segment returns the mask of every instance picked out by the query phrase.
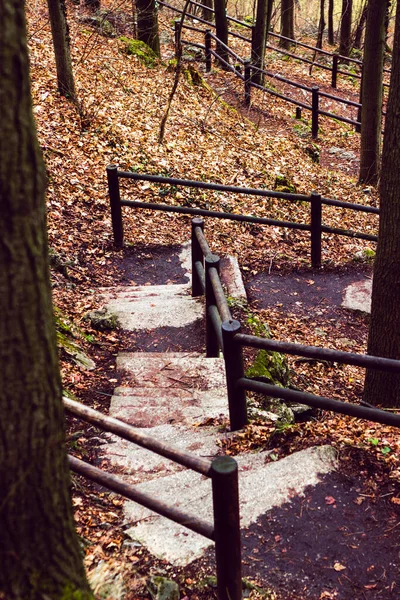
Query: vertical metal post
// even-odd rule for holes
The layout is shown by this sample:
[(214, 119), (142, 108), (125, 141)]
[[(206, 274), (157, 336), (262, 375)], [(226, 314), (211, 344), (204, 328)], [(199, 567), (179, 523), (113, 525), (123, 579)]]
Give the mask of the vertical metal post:
[(355, 126), (355, 131), (359, 133), (361, 133), (362, 123), (362, 106), (363, 86), (364, 78), (363, 74), (363, 70), (361, 70), (360, 90), (359, 95), (359, 102), (360, 106), (357, 111), (357, 120), (359, 124)]
[(212, 67), (212, 58), (211, 49), (212, 45), (211, 30), (207, 29), (205, 32), (205, 52), (206, 70), (207, 74), (211, 71)]
[(234, 336), (241, 331), (241, 324), (236, 320), (224, 321), (222, 324), (222, 334), (226, 375), (228, 397), (230, 424), (231, 431), (235, 431), (243, 428), (248, 423), (247, 414), (246, 391), (236, 385), (238, 380), (244, 376), (243, 356), (241, 346), (234, 341)]
[(228, 456), (219, 456), (212, 461), (211, 472), (212, 484), (214, 519), (215, 544), (217, 579), (217, 590), (218, 600), (242, 600), (241, 548), (238, 480), (238, 467), (236, 461)]
[(338, 62), (339, 58), (338, 54), (333, 54), (332, 61), (332, 74), (331, 87), (336, 89), (337, 85), (337, 80)]
[(322, 204), (321, 195), (316, 193), (311, 193), (311, 263), (313, 268), (319, 268), (321, 265), (321, 237), (322, 215)]
[(247, 59), (244, 63), (244, 96), (245, 106), (249, 107), (251, 102), (251, 61)]
[(192, 277), (192, 297), (197, 297), (203, 295), (203, 290), (199, 278), (196, 267), (196, 262), (200, 262), (204, 266), (204, 258), (202, 250), (200, 247), (195, 231), (198, 226), (203, 232), (204, 228), (204, 220), (201, 218), (193, 218), (192, 221), (191, 246)]
[(205, 276), (206, 298), (206, 357), (219, 357), (219, 342), (208, 310), (211, 305), (216, 305), (216, 299), (209, 275), (209, 270), (212, 268), (216, 268), (219, 273), (220, 261), (220, 257), (211, 253), (205, 257)]
[(180, 37), (180, 19), (178, 19), (174, 21), (174, 36), (175, 54), (175, 58), (178, 58), (179, 53)]
[(108, 165), (106, 168), (110, 203), (114, 243), (117, 248), (122, 248), (123, 244), (123, 229), (121, 205), (119, 184), (118, 175), (118, 169), (117, 165)]
[(312, 138), (317, 139), (318, 135), (318, 131), (319, 123), (318, 125), (319, 115), (319, 89), (317, 86), (313, 86), (312, 89)]
[(297, 106), (296, 109), (296, 113), (295, 117), (298, 121), (299, 120), (302, 118), (302, 111), (301, 107)]

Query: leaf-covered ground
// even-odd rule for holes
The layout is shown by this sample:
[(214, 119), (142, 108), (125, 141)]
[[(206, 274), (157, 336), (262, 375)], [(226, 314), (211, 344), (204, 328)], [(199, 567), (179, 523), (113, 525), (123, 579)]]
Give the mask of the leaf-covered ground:
[[(158, 144), (159, 129), (174, 78), (172, 13), (161, 11), (162, 59), (147, 67), (136, 57), (126, 53), (126, 42), (119, 38), (131, 35), (131, 2), (102, 3), (111, 13), (103, 16), (115, 30), (111, 38), (103, 25), (100, 34), (87, 20), (83, 8), (67, 2), (74, 70), (80, 103), (79, 110), (58, 93), (46, 3), (40, 0), (27, 6), (33, 102), (40, 142), (48, 169), (48, 217), (54, 302), (64, 315), (80, 326), (83, 332), (74, 334), (98, 367), (90, 372), (77, 366), (65, 350), (60, 351), (64, 388), (94, 408), (106, 411), (115, 381), (115, 357), (123, 342), (116, 332), (102, 333), (90, 329), (83, 316), (96, 305), (96, 289), (125, 279), (124, 263), (137, 257), (153, 262), (153, 246), (178, 244), (190, 238), (190, 217), (124, 209), (125, 250), (114, 250), (104, 168), (111, 162), (126, 170), (250, 187), (274, 188), (282, 175), (300, 194), (316, 191), (327, 197), (374, 206), (379, 202), (375, 189), (357, 186), (358, 136), (350, 126), (322, 118), (316, 149), (311, 140), (308, 116), (297, 122), (292, 105), (254, 92), (252, 109), (244, 108), (240, 81), (216, 68), (206, 76), (203, 63), (193, 64), (202, 77), (195, 85), (189, 70), (183, 72), (167, 123), (164, 144)], [(188, 574), (155, 561), (142, 548), (124, 544), (120, 499), (74, 478), (74, 500), (78, 531), (87, 542), (86, 561), (95, 587), (104, 598), (117, 598), (124, 578), (128, 588), (127, 599), (148, 597), (144, 583), (149, 574), (159, 573), (178, 578), (183, 596), (191, 600), (210, 598), (215, 594), (200, 572)], [(224, 450), (230, 453), (269, 447), (278, 457), (319, 442), (334, 444), (345, 459), (354, 448), (366, 463), (365, 482), (373, 498), (384, 485), (389, 508), (400, 503), (398, 484), (400, 473), (398, 433), (394, 429), (326, 413), (311, 421), (277, 433), (271, 426), (255, 421)], [(311, 282), (309, 233), (208, 219), (205, 233), (214, 252), (237, 255), (249, 288), (256, 286), (258, 276), (271, 274), (292, 277), (301, 271)], [(303, 312), (282, 306), (263, 307), (254, 300), (250, 310), (269, 325), (275, 338), (354, 351), (365, 351), (368, 319), (359, 315), (339, 319), (322, 305)], [(309, 204), (277, 200), (130, 182), (122, 187), (125, 198), (185, 205), (309, 223)], [(358, 368), (289, 360), (297, 387), (335, 398), (357, 401), (361, 395), (363, 374)], [(353, 238), (323, 236), (323, 273), (366, 271), (370, 244)], [(71, 450), (84, 459), (95, 460), (102, 433), (69, 419), (68, 442)], [(314, 70), (311, 80), (306, 67), (292, 59), (283, 62), (276, 53), (269, 56), (268, 68), (307, 85), (316, 84), (329, 91), (329, 80), (324, 71)], [(325, 206), (323, 220), (329, 226), (355, 229), (377, 234), (377, 217)], [(341, 80), (338, 93), (357, 99), (357, 82)], [(320, 165), (311, 159), (310, 149), (320, 153)], [(112, 591), (105, 591), (104, 581), (112, 581)], [(255, 588), (249, 597), (264, 597)]]

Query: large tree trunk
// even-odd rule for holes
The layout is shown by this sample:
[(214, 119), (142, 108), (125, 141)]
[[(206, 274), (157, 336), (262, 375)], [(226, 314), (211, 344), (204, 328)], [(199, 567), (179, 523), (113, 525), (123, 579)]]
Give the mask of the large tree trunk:
[[(269, 18), (271, 14), (272, 4), (272, 0), (257, 0), (256, 21), (252, 31), (252, 38), (251, 61), (253, 65), (260, 69), (264, 69), (265, 48), (266, 46), (267, 32), (270, 23)], [(253, 75), (253, 80), (255, 83), (262, 84), (264, 78), (261, 73), (255, 71)]]
[(202, 0), (204, 1), (200, 3), (203, 5), (203, 17), (206, 21), (211, 22), (215, 21), (214, 20), (214, 13), (208, 9), (213, 9), (213, 0)]
[(334, 37), (334, 25), (333, 21), (334, 5), (334, 0), (329, 0), (328, 7), (328, 43), (333, 46), (335, 42)]
[(351, 48), (351, 36), (352, 14), (352, 0), (343, 0), (342, 3), (341, 24), (340, 31), (340, 39), (339, 54), (343, 56), (349, 56)]
[[(226, 7), (225, 0), (214, 0), (215, 17), (216, 33), (217, 38), (226, 46), (228, 46), (228, 23), (226, 13)], [(216, 50), (218, 54), (225, 62), (221, 62), (222, 68), (226, 67), (225, 63), (229, 63), (229, 53), (220, 42), (216, 42)]]
[(45, 172), (38, 146), (31, 107), (28, 58), (23, 0), (0, 0), (0, 20), (5, 35), (0, 36), (0, 103), (3, 108), (0, 124), (0, 443), (0, 596), (12, 600), (54, 600), (78, 598), (92, 598), (85, 576), (78, 539), (75, 533), (69, 489), (70, 484), (64, 437), (64, 419), (48, 269), (45, 197)]
[[(294, 0), (281, 0), (281, 35), (287, 38), (294, 39)], [(291, 42), (287, 40), (280, 40), (279, 45), (287, 49), (290, 48)]]
[(158, 18), (155, 0), (136, 0), (137, 12), (137, 25), (138, 39), (146, 44), (154, 51), (157, 56), (160, 56), (159, 30), (158, 25)]
[[(400, 110), (400, 11), (399, 6), (397, 9), (391, 83), (388, 102), (382, 160), (382, 170), (380, 184), (380, 217), (379, 234), (374, 271), (371, 316), (368, 343), (368, 354), (400, 359), (400, 237), (400, 199), (399, 194), (400, 148), (399, 142), (400, 130), (400, 121), (398, 117)], [(364, 399), (374, 405), (378, 404), (388, 407), (400, 407), (400, 375), (369, 370), (366, 375)]]
[(369, 0), (364, 49), (362, 88), (361, 135), (360, 171), (359, 182), (375, 184), (378, 179), (380, 160), (382, 117), (382, 85), (385, 42), (385, 22), (388, 0)]
[(59, 93), (72, 101), (76, 101), (75, 87), (70, 52), (70, 46), (69, 31), (66, 16), (66, 11), (65, 0), (47, 0), (55, 56), (57, 76), (57, 81)]

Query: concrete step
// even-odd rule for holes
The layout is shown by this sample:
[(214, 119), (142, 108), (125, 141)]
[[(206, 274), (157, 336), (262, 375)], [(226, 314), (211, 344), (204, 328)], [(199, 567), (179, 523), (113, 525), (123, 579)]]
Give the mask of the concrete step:
[[(178, 471), (185, 470), (180, 465), (116, 436), (109, 435), (109, 443), (102, 446), (103, 457), (109, 460), (111, 466), (132, 484), (141, 483), (148, 480), (157, 479)], [(219, 432), (216, 426), (203, 426), (199, 427), (170, 424), (163, 424), (148, 428), (141, 428), (139, 432), (179, 448), (183, 451), (190, 452), (197, 456), (212, 459), (221, 451), (217, 440), (227, 435)]]
[(204, 303), (202, 299), (192, 298), (190, 294), (190, 289), (186, 283), (178, 285), (144, 286), (128, 286), (101, 290), (102, 299), (108, 311), (117, 316), (122, 328), (131, 331), (146, 329), (155, 329), (161, 327), (184, 327), (202, 318), (204, 313)]
[(207, 358), (202, 355), (194, 353), (122, 353), (117, 356), (117, 369), (121, 374), (123, 387), (129, 387), (134, 388), (139, 387), (190, 390), (201, 391), (219, 388), (223, 390), (226, 386), (224, 362), (222, 358)]
[[(268, 453), (249, 454), (237, 457), (239, 465), (239, 478), (241, 526), (245, 527), (257, 521), (258, 517), (274, 507), (280, 506), (297, 495), (303, 496), (306, 487), (318, 485), (323, 475), (336, 469), (336, 451), (331, 446), (321, 446), (301, 451), (275, 462), (266, 463)], [(139, 541), (154, 555), (178, 566), (184, 566), (201, 557), (212, 542), (193, 532), (164, 518), (133, 502), (127, 501), (124, 506), (126, 521), (133, 524), (126, 532), (131, 538)], [(137, 489), (168, 504), (206, 521), (212, 523), (212, 505), (211, 482), (199, 474), (189, 470), (183, 470), (169, 475), (139, 484)]]

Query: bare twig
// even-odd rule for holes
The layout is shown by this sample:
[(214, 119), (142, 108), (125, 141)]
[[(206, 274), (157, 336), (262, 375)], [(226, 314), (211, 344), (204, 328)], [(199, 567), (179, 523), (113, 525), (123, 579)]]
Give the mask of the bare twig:
[(163, 117), (161, 121), (159, 134), (158, 141), (159, 144), (162, 144), (164, 139), (165, 133), (165, 129), (174, 96), (178, 87), (182, 64), (182, 50), (181, 37), (184, 19), (186, 15), (188, 8), (190, 4), (190, 0), (186, 0), (186, 1), (181, 17), (177, 33), (177, 38), (176, 42), (177, 46), (177, 61), (175, 73), (174, 81), (168, 100), (165, 112)]

